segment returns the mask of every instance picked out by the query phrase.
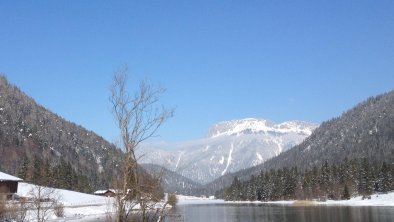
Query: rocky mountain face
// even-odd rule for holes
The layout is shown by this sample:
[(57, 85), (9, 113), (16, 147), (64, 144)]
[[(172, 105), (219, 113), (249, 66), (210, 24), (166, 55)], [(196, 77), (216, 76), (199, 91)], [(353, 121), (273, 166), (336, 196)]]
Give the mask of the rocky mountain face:
[(244, 119), (240, 120), (228, 121), (216, 124), (209, 129), (208, 138), (198, 140), (172, 144), (162, 144), (154, 146), (144, 147), (140, 152), (146, 155), (141, 159), (141, 163), (152, 163), (160, 165), (185, 177), (202, 184), (208, 183), (219, 177), (231, 172), (235, 172), (240, 170), (258, 165), (302, 142), (306, 137), (310, 135), (318, 125), (299, 121), (287, 122), (276, 124), (267, 120), (257, 119)]
[(262, 171), (268, 171), (272, 169), (281, 169), (285, 167), (289, 168), (295, 166), (302, 170), (310, 169), (315, 166), (319, 167), (327, 161), (328, 164), (336, 164), (344, 162), (345, 158), (349, 160), (360, 160), (365, 159), (371, 163), (378, 166), (384, 161), (388, 163), (394, 163), (394, 91), (370, 98), (344, 113), (340, 117), (334, 118), (321, 124), (318, 128), (314, 130), (311, 136), (307, 138), (300, 144), (257, 166), (224, 176), (207, 185), (205, 189), (211, 192), (229, 186), (236, 175), (241, 180), (245, 180), (249, 179), (251, 175), (256, 175)]
[[(58, 165), (68, 166), (69, 170), (73, 174), (68, 174), (75, 183), (79, 183), (81, 178), (86, 179), (84, 191), (93, 190), (99, 188), (108, 188), (113, 174), (116, 174), (116, 164), (120, 163), (121, 152), (113, 145), (94, 133), (64, 119), (36, 103), (33, 99), (26, 95), (15, 86), (11, 85), (4, 77), (0, 76), (0, 170), (6, 172), (16, 175), (22, 172), (24, 179), (31, 180), (36, 180), (40, 174), (50, 170), (58, 169)], [(57, 177), (62, 174), (58, 172), (51, 172)], [(63, 166), (58, 170), (65, 170)]]

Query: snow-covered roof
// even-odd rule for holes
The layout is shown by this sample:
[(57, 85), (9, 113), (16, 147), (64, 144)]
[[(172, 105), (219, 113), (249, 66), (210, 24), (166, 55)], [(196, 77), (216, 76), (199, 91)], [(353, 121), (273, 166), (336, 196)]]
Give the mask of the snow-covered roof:
[(95, 194), (103, 194), (109, 190), (98, 190), (93, 193)]
[(116, 193), (116, 190), (112, 189), (109, 189), (105, 190), (98, 190), (93, 193), (97, 195), (106, 194), (104, 193), (108, 192)]
[(21, 181), (23, 180), (19, 178), (2, 172), (0, 172), (0, 181)]

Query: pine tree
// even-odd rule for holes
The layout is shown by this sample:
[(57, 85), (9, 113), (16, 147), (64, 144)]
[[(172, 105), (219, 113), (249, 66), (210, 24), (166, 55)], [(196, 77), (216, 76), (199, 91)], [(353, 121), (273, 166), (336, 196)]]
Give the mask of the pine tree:
[(272, 193), (273, 200), (279, 200), (283, 199), (284, 187), (284, 180), (283, 171), (284, 170), (281, 169), (277, 170), (276, 174), (275, 175), (274, 173)]
[(229, 190), (226, 196), (227, 196), (227, 200), (240, 200), (241, 196), (241, 185), (240, 180), (239, 182), (237, 175), (236, 178), (235, 176), (231, 185), (228, 190)]
[(386, 162), (383, 162), (383, 163), (380, 169), (377, 180), (377, 190), (378, 192), (382, 192), (386, 193), (386, 192), (390, 191), (390, 174), (389, 169), (387, 166)]
[(261, 201), (263, 200), (263, 195), (264, 179), (264, 175), (263, 171), (261, 171), (257, 178), (256, 185), (256, 200)]
[(25, 155), (23, 158), (21, 167), (19, 169), (18, 173), (18, 177), (19, 177), (25, 180), (28, 180), (28, 174), (29, 160)]
[(351, 193), (353, 192), (351, 191), (356, 192), (358, 189), (358, 177), (359, 165), (356, 160), (352, 159), (354, 160), (349, 161), (347, 167), (346, 174), (347, 172), (347, 180), (346, 182)]
[(360, 164), (359, 179), (358, 188), (359, 194), (363, 195), (363, 198), (370, 198), (370, 196), (372, 193), (372, 181), (373, 183), (371, 176), (371, 169), (369, 163), (365, 157)]
[[(262, 185), (261, 196), (261, 200), (265, 201), (272, 200), (273, 183), (272, 180), (272, 173), (268, 172), (266, 172), (263, 177), (264, 178), (261, 187)], [(273, 172), (272, 170), (271, 172)]]
[(41, 159), (37, 156), (35, 154), (33, 161), (33, 170), (32, 181), (37, 184), (40, 185), (42, 185), (42, 163)]
[(331, 188), (332, 183), (331, 172), (330, 167), (327, 160), (324, 163), (321, 168), (320, 184), (321, 190), (324, 198), (330, 197), (332, 193)]
[(311, 177), (311, 174), (308, 170), (307, 172), (304, 172), (301, 177), (301, 181), (302, 185), (301, 184), (302, 190), (301, 188), (302, 197), (300, 198), (305, 199), (311, 199), (312, 197)]
[(322, 196), (319, 185), (319, 171), (317, 167), (315, 166), (314, 166), (311, 173), (311, 182), (312, 192), (312, 196), (317, 198), (318, 197)]
[(255, 176), (253, 175), (252, 175), (250, 180), (245, 184), (247, 184), (246, 199), (250, 201), (255, 201), (257, 198), (256, 186), (257, 180)]
[(46, 159), (44, 164), (43, 166), (42, 175), (42, 179), (43, 185), (52, 187), (53, 185), (53, 180), (51, 167), (48, 159)]
[(346, 183), (345, 185), (342, 197), (342, 199), (347, 200), (349, 200), (351, 196), (349, 190), (348, 186), (347, 185)]
[(290, 170), (289, 170), (286, 168), (284, 168), (283, 174), (284, 182), (283, 187), (284, 185), (283, 192), (283, 197), (288, 200), (290, 199), (294, 199), (297, 186), (297, 170), (294, 168)]

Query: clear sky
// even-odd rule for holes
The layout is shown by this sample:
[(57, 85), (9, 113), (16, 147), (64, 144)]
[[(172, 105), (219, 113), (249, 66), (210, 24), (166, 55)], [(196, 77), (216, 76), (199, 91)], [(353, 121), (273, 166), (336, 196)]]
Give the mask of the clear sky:
[(176, 107), (176, 114), (159, 132), (160, 140), (169, 141), (190, 140), (204, 137), (210, 125), (220, 121), (252, 117), (268, 119), (277, 122), (292, 120), (302, 120), (318, 123), (337, 116), (367, 98), (394, 89), (394, 1), (355, 1), (281, 1), (274, 0), (246, 1), (175, 1), (170, 0), (156, 1), (5, 1), (0, 1), (0, 72), (38, 102), (66, 119), (92, 130), (111, 141), (116, 138), (118, 132), (109, 109), (109, 87), (113, 72), (126, 63), (129, 67), (130, 81), (135, 82), (146, 78), (156, 85), (162, 85), (168, 89), (161, 102), (169, 107)]

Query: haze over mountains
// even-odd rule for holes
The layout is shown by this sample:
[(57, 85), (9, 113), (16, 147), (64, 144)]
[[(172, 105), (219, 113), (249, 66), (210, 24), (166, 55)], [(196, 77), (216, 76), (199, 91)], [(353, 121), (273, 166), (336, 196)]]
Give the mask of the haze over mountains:
[[(1, 141), (0, 146), (0, 167), (3, 171), (23, 177), (28, 180), (38, 180), (32, 175), (39, 175), (58, 168), (60, 163), (67, 166), (68, 170), (73, 172), (74, 181), (85, 181), (80, 186), (87, 191), (110, 187), (112, 175), (116, 174), (116, 167), (121, 157), (121, 151), (98, 135), (75, 124), (67, 121), (38, 104), (30, 97), (1, 77), (0, 82), (0, 118), (2, 125), (0, 132)], [(174, 151), (151, 149), (148, 156), (141, 163), (153, 163), (166, 166), (166, 170), (162, 170), (165, 177), (163, 183), (166, 191), (177, 191), (190, 194), (191, 190), (199, 189), (202, 183), (207, 183), (225, 174), (257, 165), (299, 143), (310, 134), (316, 125), (298, 121), (275, 124), (266, 120), (250, 119), (223, 122), (216, 124), (210, 128), (208, 138), (171, 145), (171, 148), (179, 148)], [(160, 167), (144, 164), (144, 168), (149, 171), (159, 171)], [(34, 164), (46, 166), (35, 171)], [(58, 182), (57, 186), (63, 187), (62, 182)], [(68, 188), (74, 184), (67, 184)]]
[(250, 119), (227, 121), (216, 124), (209, 129), (207, 138), (175, 144), (160, 144), (153, 147), (145, 147), (141, 151), (144, 155), (141, 159), (141, 163), (155, 164), (160, 165), (198, 183), (206, 184), (223, 175), (258, 165), (273, 157), (278, 155), (303, 141), (318, 125), (299, 121), (293, 121), (276, 124), (267, 120), (250, 118)]

